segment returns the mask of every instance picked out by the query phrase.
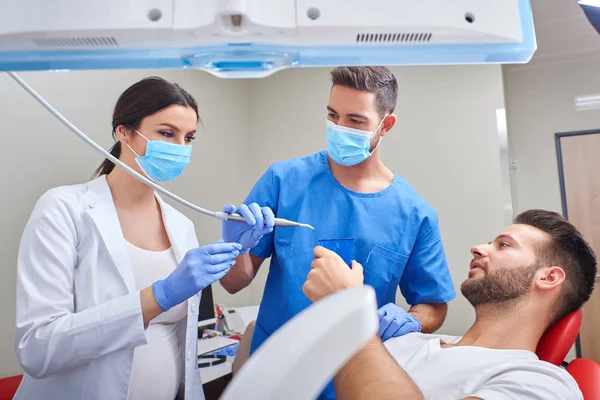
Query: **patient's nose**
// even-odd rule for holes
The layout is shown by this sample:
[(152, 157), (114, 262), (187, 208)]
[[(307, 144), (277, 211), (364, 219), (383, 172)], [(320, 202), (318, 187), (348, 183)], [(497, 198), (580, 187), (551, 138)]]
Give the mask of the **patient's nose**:
[(476, 258), (483, 258), (487, 256), (488, 254), (484, 247), (484, 245), (478, 245), (480, 246), (475, 246), (471, 248), (471, 254)]

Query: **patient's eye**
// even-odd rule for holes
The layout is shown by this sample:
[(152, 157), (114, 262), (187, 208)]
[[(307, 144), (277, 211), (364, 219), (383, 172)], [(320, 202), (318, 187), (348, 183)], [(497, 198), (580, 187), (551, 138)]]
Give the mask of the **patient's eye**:
[(501, 242), (499, 246), (500, 248), (509, 247), (510, 247), (510, 244), (507, 242)]

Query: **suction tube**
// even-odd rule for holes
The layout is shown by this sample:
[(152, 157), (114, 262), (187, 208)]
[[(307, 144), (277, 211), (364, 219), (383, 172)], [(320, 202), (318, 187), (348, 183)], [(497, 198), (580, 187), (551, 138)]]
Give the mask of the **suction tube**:
[[(221, 220), (227, 220), (239, 222), (246, 222), (242, 216), (236, 213), (227, 213), (220, 211), (217, 212), (204, 209), (174, 194), (153, 182), (149, 179), (135, 171), (112, 155), (96, 143), (75, 126), (65, 117), (53, 107), (18, 75), (14, 72), (7, 72), (9, 76), (13, 79), (37, 101), (76, 135), (82, 140), (112, 162), (137, 179), (164, 195), (197, 212)], [(314, 228), (310, 225), (298, 223), (297, 222), (279, 218), (275, 218), (275, 226), (300, 227)]]

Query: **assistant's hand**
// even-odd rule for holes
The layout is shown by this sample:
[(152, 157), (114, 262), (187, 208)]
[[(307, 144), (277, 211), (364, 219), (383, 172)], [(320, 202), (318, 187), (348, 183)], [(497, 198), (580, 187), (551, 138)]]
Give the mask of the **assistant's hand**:
[(233, 259), (239, 255), (242, 246), (238, 243), (228, 243), (219, 242), (193, 249), (187, 252), (182, 261), (172, 273), (166, 278), (153, 283), (152, 287), (156, 301), (162, 310), (166, 311), (193, 296), (209, 285), (223, 277), (235, 263)]
[(307, 274), (307, 279), (302, 288), (305, 295), (313, 302), (319, 301), (322, 298), (341, 290), (355, 286), (363, 286), (363, 266), (353, 260), (351, 269), (338, 254), (318, 245), (314, 250), (314, 254), (315, 258), (311, 264), (311, 271)]
[(394, 337), (402, 336), (408, 333), (421, 331), (421, 327), (420, 323), (417, 319), (402, 308), (392, 303), (388, 303), (378, 310), (378, 314), (380, 322), (378, 333), (382, 341), (385, 341)]
[(263, 236), (273, 231), (275, 217), (272, 211), (269, 207), (261, 207), (256, 203), (252, 203), (248, 206), (242, 203), (237, 209), (232, 205), (228, 205), (223, 208), (223, 212), (230, 213), (235, 212), (243, 216), (247, 223), (232, 221), (222, 221), (222, 237), (224, 241), (241, 243), (242, 247), (240, 254), (244, 254), (257, 245)]

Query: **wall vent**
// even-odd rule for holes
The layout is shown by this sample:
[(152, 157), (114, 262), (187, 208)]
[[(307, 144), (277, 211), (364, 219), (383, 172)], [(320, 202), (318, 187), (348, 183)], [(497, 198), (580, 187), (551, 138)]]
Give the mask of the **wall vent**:
[(431, 40), (433, 33), (366, 33), (364, 34), (357, 34), (356, 39), (356, 43), (421, 43), (428, 42)]
[(34, 38), (33, 41), (38, 47), (45, 48), (70, 47), (117, 47), (119, 42), (113, 37), (50, 37), (48, 38)]

